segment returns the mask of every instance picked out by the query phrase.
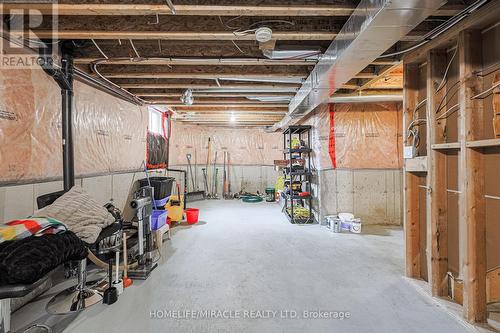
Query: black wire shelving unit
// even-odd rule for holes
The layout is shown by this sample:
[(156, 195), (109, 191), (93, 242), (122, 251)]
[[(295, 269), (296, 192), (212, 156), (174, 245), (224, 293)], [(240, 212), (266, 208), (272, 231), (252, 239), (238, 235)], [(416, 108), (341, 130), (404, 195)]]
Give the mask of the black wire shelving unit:
[[(311, 179), (312, 175), (311, 168), (311, 126), (307, 125), (295, 125), (287, 127), (283, 132), (283, 150), (284, 160), (288, 160), (288, 167), (283, 168), (285, 183), (284, 199), (285, 203), (283, 210), (291, 224), (310, 224), (315, 222), (312, 210), (312, 202)], [(308, 210), (308, 217), (301, 217), (295, 215), (298, 207), (306, 208), (306, 205)], [(292, 142), (294, 138), (298, 138), (301, 147), (293, 147)], [(300, 191), (293, 191), (293, 184), (300, 181)], [(309, 192), (308, 196), (299, 196), (299, 192)], [(298, 160), (305, 160), (301, 167), (297, 165)]]

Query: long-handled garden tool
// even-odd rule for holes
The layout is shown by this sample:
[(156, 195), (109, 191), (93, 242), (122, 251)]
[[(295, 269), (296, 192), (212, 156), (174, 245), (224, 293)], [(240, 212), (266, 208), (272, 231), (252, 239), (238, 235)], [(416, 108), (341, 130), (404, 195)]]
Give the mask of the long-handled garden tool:
[(214, 188), (214, 192), (213, 199), (219, 199), (218, 192), (218, 173), (219, 169), (217, 168), (215, 168), (215, 175), (214, 182), (215, 184)]
[(206, 196), (207, 199), (209, 199), (211, 198), (211, 194), (209, 192), (208, 188), (208, 184), (207, 173), (205, 168), (202, 168), (202, 171), (204, 179), (204, 184)]
[(207, 197), (210, 198), (212, 193), (211, 194), (212, 185), (212, 181), (211, 162), (211, 154), (212, 144), (211, 139), (209, 136), (208, 141), (207, 155), (206, 166), (206, 171), (207, 193)]
[(227, 199), (228, 193), (227, 172), (226, 171), (226, 161), (227, 153), (228, 152), (224, 151), (224, 155), (223, 172), (223, 198), (226, 199)]
[(186, 154), (186, 156), (188, 164), (188, 175), (191, 180), (192, 188), (191, 187), (191, 192), (186, 193), (186, 202), (191, 202), (205, 199), (205, 192), (203, 191), (195, 190), (195, 178), (193, 175), (193, 173), (191, 161), (191, 154)]
[(212, 199), (218, 199), (217, 190), (217, 179), (218, 169), (216, 168), (217, 158), (217, 151), (215, 151), (215, 154), (213, 162), (213, 175), (212, 180), (211, 195)]

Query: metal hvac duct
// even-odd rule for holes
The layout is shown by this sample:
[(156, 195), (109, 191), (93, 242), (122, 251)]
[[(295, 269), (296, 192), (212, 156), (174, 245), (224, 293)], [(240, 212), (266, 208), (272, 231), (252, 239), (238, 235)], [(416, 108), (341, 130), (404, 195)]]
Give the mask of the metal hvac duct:
[(347, 21), (340, 32), (316, 65), (311, 73), (289, 105), (289, 112), (283, 120), (272, 127), (273, 131), (285, 126), (290, 119), (301, 117), (310, 112), (319, 105), (327, 101), (333, 93), (357, 74), (429, 16), (447, 2), (442, 0), (362, 0)]

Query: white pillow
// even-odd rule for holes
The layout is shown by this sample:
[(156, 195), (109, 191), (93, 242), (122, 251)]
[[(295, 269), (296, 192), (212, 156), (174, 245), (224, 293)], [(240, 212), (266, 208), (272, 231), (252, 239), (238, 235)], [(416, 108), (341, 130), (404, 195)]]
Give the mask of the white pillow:
[(100, 204), (93, 199), (79, 186), (74, 186), (72, 189), (57, 199), (54, 203), (35, 212), (34, 216), (43, 217), (50, 217), (58, 220), (66, 224), (68, 228), (84, 241), (90, 244), (95, 242), (102, 229), (114, 222), (113, 216)]

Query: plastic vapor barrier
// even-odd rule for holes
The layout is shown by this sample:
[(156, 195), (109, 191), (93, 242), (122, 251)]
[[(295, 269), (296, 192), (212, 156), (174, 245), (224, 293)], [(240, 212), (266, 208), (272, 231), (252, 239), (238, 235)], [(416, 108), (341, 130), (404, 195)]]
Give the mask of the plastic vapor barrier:
[(400, 151), (402, 146), (401, 123), (401, 103), (354, 103), (350, 104), (324, 104), (319, 106), (300, 123), (313, 126), (312, 135), (313, 160), (314, 166), (317, 170), (334, 168), (353, 169), (397, 169), (402, 168), (402, 155)]
[(386, 169), (397, 169), (402, 167), (402, 150), (401, 119), (401, 104), (395, 103), (361, 103), (357, 104), (333, 104), (330, 111), (334, 113), (335, 124), (334, 128), (335, 144), (335, 152), (338, 168), (361, 169), (365, 168)]
[(211, 138), (211, 148), (212, 152), (210, 162), (213, 163), (213, 159), (217, 150), (217, 164), (223, 164), (223, 151), (228, 151), (230, 158), (231, 165), (274, 165), (274, 160), (283, 158), (282, 133), (266, 133), (262, 129), (230, 128), (189, 125), (185, 125), (177, 122), (173, 122), (170, 149), (170, 165), (187, 164), (186, 154), (191, 154), (193, 163), (196, 157), (198, 165), (205, 164), (207, 159), (208, 138)]
[[(62, 177), (61, 108), (61, 98), (60, 89), (51, 78), (40, 69), (1, 69), (0, 74), (0, 182), (7, 183), (38, 181)], [(75, 167), (75, 173), (81, 176), (85, 175), (138, 169), (145, 157), (148, 116), (146, 109), (126, 102), (79, 82), (74, 82), (74, 107), (73, 111)]]

